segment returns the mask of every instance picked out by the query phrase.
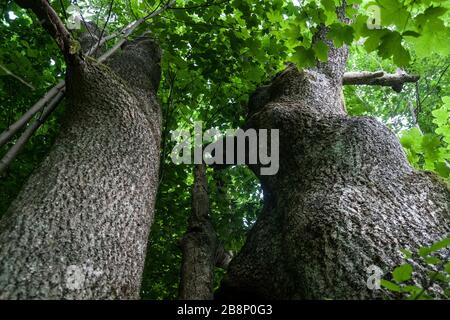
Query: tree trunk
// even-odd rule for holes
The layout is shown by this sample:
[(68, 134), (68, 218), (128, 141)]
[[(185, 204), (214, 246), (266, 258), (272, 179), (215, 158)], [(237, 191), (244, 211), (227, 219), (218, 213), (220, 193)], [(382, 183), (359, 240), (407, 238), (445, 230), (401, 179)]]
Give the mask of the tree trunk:
[(216, 253), (218, 245), (218, 240), (209, 216), (209, 204), (207, 188), (206, 169), (204, 164), (194, 165), (194, 183), (192, 191), (192, 212), (188, 224), (188, 229), (181, 242), (183, 257), (181, 272), (180, 291), (180, 299), (192, 300), (213, 299), (214, 270), (216, 259)]
[(160, 77), (159, 61), (161, 53), (158, 45), (150, 38), (140, 38), (124, 47), (121, 53), (111, 58), (107, 66), (87, 58), (79, 68), (69, 68), (66, 76), (68, 109), (60, 135), (51, 151), (42, 164), (37, 168), (0, 222), (0, 298), (32, 298), (64, 298), (89, 299), (112, 298), (138, 298), (148, 234), (153, 218), (153, 211), (158, 181), (160, 130), (160, 109), (155, 95)]
[[(268, 86), (260, 87), (250, 99), (247, 128), (280, 129), (280, 170), (274, 176), (259, 176), (264, 192), (264, 207), (241, 252), (232, 260), (218, 296), (220, 298), (254, 297), (276, 299), (348, 299), (377, 298), (381, 296), (380, 290), (369, 290), (367, 286), (367, 266), (376, 265), (386, 273), (403, 260), (399, 249), (405, 248), (413, 250), (448, 236), (450, 229), (450, 193), (448, 187), (433, 174), (416, 171), (410, 167), (401, 146), (394, 134), (378, 121), (369, 117), (348, 117), (342, 107), (341, 88), (347, 54), (345, 48), (331, 48), (328, 63), (319, 63), (316, 68), (300, 71), (290, 66)], [(258, 175), (260, 171), (257, 165), (250, 168)], [(414, 265), (416, 271), (421, 273), (420, 266)]]
[(180, 291), (179, 298), (185, 300), (209, 300), (213, 299), (214, 281), (214, 270), (216, 266), (226, 269), (230, 260), (230, 254), (225, 251), (216, 234), (210, 218), (210, 211), (207, 187), (206, 167), (204, 164), (194, 165), (194, 183), (192, 191), (192, 212), (188, 224), (188, 229), (185, 234), (180, 243), (183, 256), (181, 271)]

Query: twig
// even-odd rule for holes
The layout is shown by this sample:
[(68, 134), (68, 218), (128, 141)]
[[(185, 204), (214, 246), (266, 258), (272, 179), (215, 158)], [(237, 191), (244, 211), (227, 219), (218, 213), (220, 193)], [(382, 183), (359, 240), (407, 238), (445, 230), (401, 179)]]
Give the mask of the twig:
[(447, 64), (447, 65), (442, 72), (439, 77), (437, 81), (434, 85), (432, 89), (429, 90), (425, 96), (420, 102), (422, 104), (423, 104), (425, 100), (429, 97), (431, 93), (437, 86), (440, 82), (443, 76), (449, 68), (450, 66), (450, 64)]
[(95, 51), (96, 53), (99, 47), (100, 47), (99, 44), (101, 40), (103, 37), (103, 35), (109, 21), (113, 6), (114, 2), (114, 0), (111, 0), (108, 13), (107, 18), (105, 22), (104, 26), (101, 32), (99, 37), (97, 46), (96, 47)]
[(20, 77), (16, 75), (8, 69), (2, 65), (0, 63), (0, 68), (1, 68), (9, 75), (20, 81), (23, 84), (27, 86), (32, 90), (34, 91), (35, 89), (35, 87), (29, 83), (24, 80)]

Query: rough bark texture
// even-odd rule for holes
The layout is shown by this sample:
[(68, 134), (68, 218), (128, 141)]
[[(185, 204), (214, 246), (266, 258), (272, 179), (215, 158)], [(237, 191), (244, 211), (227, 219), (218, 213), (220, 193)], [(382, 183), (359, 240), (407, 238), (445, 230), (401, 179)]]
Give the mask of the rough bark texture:
[(153, 217), (153, 210), (158, 180), (160, 132), (160, 109), (155, 96), (160, 76), (159, 62), (161, 53), (158, 45), (152, 39), (142, 38), (131, 43), (109, 61), (107, 66), (88, 59), (78, 68), (69, 68), (67, 78), (68, 109), (61, 133), (49, 155), (31, 177), (0, 223), (0, 298), (138, 298), (148, 234)]
[(181, 246), (183, 254), (183, 258), (181, 271), (180, 294), (180, 299), (189, 300), (208, 300), (213, 299), (214, 272), (219, 244), (215, 231), (209, 216), (209, 204), (207, 188), (206, 169), (204, 164), (194, 166), (194, 183), (192, 193), (192, 213), (189, 219), (187, 232), (181, 241)]
[[(400, 144), (394, 134), (378, 121), (369, 117), (348, 117), (342, 107), (340, 94), (347, 52), (345, 48), (338, 49), (332, 48), (328, 64), (318, 64), (317, 68), (299, 71), (294, 67), (289, 67), (269, 85), (257, 89), (249, 102), (248, 128), (280, 129), (280, 169), (275, 176), (260, 176), (264, 195), (265, 205), (242, 250), (232, 261), (219, 293), (218, 298), (254, 297), (281, 299), (351, 299), (380, 297), (380, 291), (367, 289), (367, 266), (377, 265), (386, 273), (402, 261), (401, 248), (413, 250), (448, 236), (450, 229), (450, 193), (448, 187), (432, 174), (419, 172), (410, 167)], [(258, 166), (251, 166), (256, 175), (260, 174)], [(421, 272), (420, 266), (415, 265), (416, 271)]]

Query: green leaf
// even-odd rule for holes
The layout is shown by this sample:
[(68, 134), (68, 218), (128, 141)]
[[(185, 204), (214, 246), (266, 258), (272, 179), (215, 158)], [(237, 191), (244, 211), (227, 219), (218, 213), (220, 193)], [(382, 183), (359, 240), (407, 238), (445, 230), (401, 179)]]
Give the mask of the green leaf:
[(320, 61), (326, 62), (328, 59), (328, 47), (323, 41), (319, 41), (314, 45), (313, 49), (317, 57)]
[(403, 47), (402, 42), (402, 36), (397, 32), (391, 32), (381, 37), (381, 43), (378, 48), (378, 52), (381, 57), (386, 59), (392, 57), (395, 64), (399, 66), (405, 66), (409, 64), (411, 58), (409, 52)]
[(413, 269), (412, 265), (408, 264), (404, 264), (395, 268), (392, 273), (394, 280), (399, 283), (402, 282), (406, 281), (410, 279), (413, 271)]
[(400, 251), (404, 254), (405, 258), (409, 259), (412, 258), (412, 252), (406, 249), (400, 249)]
[(427, 264), (434, 265), (438, 264), (442, 261), (438, 258), (433, 256), (427, 256), (429, 257), (425, 257), (424, 259)]
[(417, 295), (421, 292), (422, 292), (422, 288), (414, 285), (407, 285), (409, 286), (404, 286), (402, 289), (403, 292), (407, 292), (410, 293), (409, 297), (407, 298), (412, 300), (416, 298)]
[(437, 19), (448, 11), (448, 9), (443, 7), (436, 7), (432, 6), (428, 8), (423, 12), (415, 17), (415, 23), (419, 30), (422, 30), (425, 25), (430, 22)]
[(450, 274), (450, 262), (449, 262), (445, 264), (444, 269), (446, 272)]
[(421, 132), (418, 128), (415, 127), (411, 129), (404, 132), (403, 133), (400, 139), (400, 141), (404, 148), (412, 150), (414, 152), (421, 152), (422, 150), (422, 142), (423, 136)]
[(301, 46), (299, 46), (295, 48), (295, 52), (294, 53), (291, 57), (292, 62), (296, 63), (299, 68), (310, 66), (314, 65), (315, 61), (315, 56), (314, 51), (310, 48), (308, 49)]
[(435, 252), (448, 246), (450, 246), (450, 238), (447, 238), (442, 240), (438, 242), (437, 242), (430, 247), (430, 253), (433, 252)]
[(439, 147), (441, 143), (441, 141), (440, 137), (434, 134), (425, 134), (423, 137), (421, 147), (423, 151), (425, 161), (424, 168), (425, 169), (430, 170), (434, 170), (435, 166), (434, 165), (439, 159)]
[(391, 291), (396, 292), (402, 292), (402, 288), (398, 285), (387, 280), (383, 279), (381, 279), (380, 284), (383, 287)]
[(354, 30), (351, 26), (345, 25), (343, 25), (339, 23), (335, 23), (329, 26), (329, 30), (327, 34), (327, 38), (333, 41), (336, 47), (341, 47), (344, 43), (350, 45), (352, 42), (354, 38)]
[(438, 19), (434, 19), (426, 23), (424, 27), (420, 26), (422, 28), (420, 37), (409, 37), (409, 42), (413, 44), (416, 53), (420, 58), (427, 57), (433, 54), (438, 54), (442, 56), (447, 56), (450, 52), (450, 47), (448, 44), (448, 39), (450, 39), (450, 28), (444, 24), (442, 20)]
[(430, 248), (428, 247), (421, 247), (418, 252), (419, 254), (419, 256), (423, 257), (423, 258), (427, 256), (427, 255), (431, 253)]
[(408, 11), (406, 7), (404, 7), (402, 3), (396, 0), (376, 0), (380, 8), (381, 18), (381, 23), (386, 26), (393, 25), (397, 26), (399, 28), (404, 28), (409, 18), (410, 13)]

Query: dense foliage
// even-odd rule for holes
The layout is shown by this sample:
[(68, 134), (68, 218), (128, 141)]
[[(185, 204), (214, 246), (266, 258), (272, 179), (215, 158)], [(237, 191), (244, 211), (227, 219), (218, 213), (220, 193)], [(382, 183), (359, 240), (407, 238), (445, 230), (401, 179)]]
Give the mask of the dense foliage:
[[(282, 69), (285, 61), (292, 61), (300, 67), (312, 66), (316, 60), (327, 61), (328, 47), (325, 42), (312, 43), (313, 36), (321, 23), (329, 26), (328, 37), (338, 46), (345, 44), (350, 46), (349, 70), (385, 71), (395, 73), (400, 66), (405, 72), (422, 76), (418, 83), (405, 85), (400, 94), (388, 87), (346, 86), (344, 92), (347, 110), (352, 115), (371, 115), (388, 125), (400, 138), (411, 164), (417, 168), (434, 171), (443, 178), (450, 178), (450, 81), (448, 76), (450, 45), (449, 2), (441, 0), (407, 0), (347, 1), (346, 15), (353, 21), (346, 25), (336, 17), (335, 8), (341, 1), (224, 0), (178, 0), (174, 6), (140, 26), (133, 36), (149, 29), (164, 49), (162, 65), (163, 73), (159, 95), (164, 115), (161, 174), (155, 222), (152, 229), (142, 292), (144, 298), (176, 298), (181, 257), (178, 242), (185, 231), (191, 204), (192, 167), (173, 165), (169, 155), (174, 143), (170, 139), (170, 132), (178, 128), (193, 129), (193, 121), (202, 120), (204, 128), (216, 127), (221, 130), (242, 126), (246, 111), (245, 107), (250, 93)], [(34, 15), (20, 8), (11, 1), (1, 0), (0, 5), (0, 131), (4, 130), (22, 114), (64, 75), (64, 62), (54, 42), (39, 25)], [(224, 171), (208, 170), (212, 217), (217, 232), (226, 249), (237, 252), (262, 205), (262, 192), (253, 174), (245, 167), (234, 167)], [(50, 2), (65, 22), (72, 12), (66, 10), (71, 3), (80, 7), (83, 19), (94, 22), (109, 35), (161, 6), (162, 2), (151, 0), (86, 0), (82, 1), (54, 0)], [(36, 133), (0, 180), (0, 214), (4, 213), (33, 169), (45, 156), (56, 136), (64, 106), (64, 102), (46, 123)], [(375, 5), (381, 12), (372, 23), (378, 28), (367, 28), (371, 5)], [(5, 154), (14, 141), (0, 149), (0, 157)], [(113, 38), (107, 46), (115, 44)], [(218, 280), (222, 271), (218, 270)]]

